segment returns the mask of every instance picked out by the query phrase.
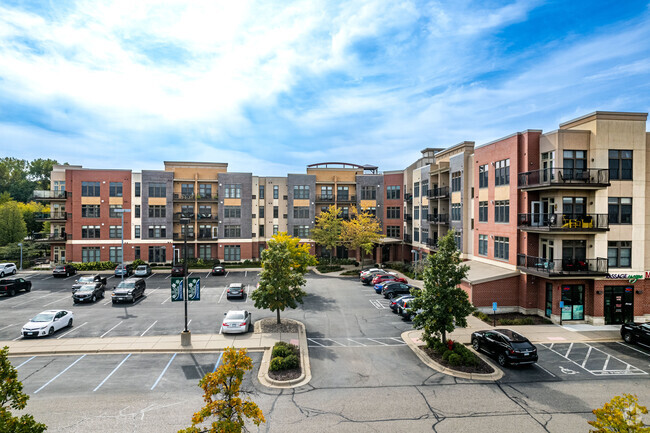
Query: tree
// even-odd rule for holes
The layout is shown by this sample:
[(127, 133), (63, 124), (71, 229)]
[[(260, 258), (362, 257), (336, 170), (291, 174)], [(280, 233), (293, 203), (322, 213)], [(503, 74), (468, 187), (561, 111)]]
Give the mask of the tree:
[(341, 209), (333, 205), (331, 205), (328, 210), (320, 213), (316, 218), (315, 228), (311, 231), (310, 236), (316, 243), (332, 251), (331, 257), (336, 256), (336, 247), (342, 244), (341, 238), (342, 226), (342, 221), (339, 217), (341, 213)]
[(267, 247), (261, 254), (262, 270), (260, 274), (259, 287), (251, 294), (255, 308), (268, 309), (277, 313), (277, 324), (281, 323), (280, 312), (288, 307), (295, 309), (298, 303), (303, 303), (302, 299), (306, 294), (301, 287), (305, 285), (306, 281), (304, 277), (308, 270), (308, 266), (317, 265), (316, 259), (310, 254), (309, 245), (299, 243), (299, 239), (291, 236), (284, 232), (273, 236), (267, 243)]
[(20, 242), (26, 237), (26, 225), (17, 202), (11, 201), (0, 206), (0, 246), (15, 242)]
[(31, 235), (33, 233), (39, 233), (43, 231), (44, 223), (40, 221), (36, 221), (35, 213), (49, 212), (49, 207), (37, 202), (32, 201), (28, 203), (18, 203), (18, 206), (22, 213), (23, 218), (25, 222), (27, 234)]
[(415, 297), (409, 307), (414, 311), (419, 311), (413, 321), (415, 329), (423, 329), (423, 339), (428, 347), (432, 347), (433, 343), (439, 340), (438, 334), (444, 344), (446, 342), (446, 333), (453, 331), (454, 327), (467, 327), (466, 317), (473, 312), (474, 308), (469, 301), (467, 293), (457, 286), (466, 275), (469, 267), (461, 264), (460, 255), (453, 237), (453, 229), (438, 241), (438, 251), (434, 254), (428, 256), (423, 278), (424, 288), (413, 293)]
[(365, 211), (359, 212), (356, 207), (352, 207), (350, 212), (351, 216), (350, 220), (342, 222), (342, 241), (349, 249), (360, 250), (361, 254), (360, 260), (363, 258), (363, 253), (371, 254), (376, 243), (378, 243), (382, 236), (382, 228), (378, 220), (371, 214)]
[[(245, 418), (251, 419), (257, 427), (265, 421), (262, 411), (255, 403), (248, 399), (244, 401), (240, 396), (240, 389), (245, 372), (253, 369), (251, 358), (247, 356), (246, 349), (237, 350), (229, 346), (223, 353), (223, 363), (215, 372), (206, 374), (198, 384), (204, 391), (204, 400), (206, 404), (200, 411), (195, 413), (192, 418), (192, 426), (184, 430), (180, 430), (179, 433), (217, 432), (230, 433), (245, 431)], [(195, 427), (205, 422), (212, 417), (218, 418), (211, 423), (208, 430)], [(222, 396), (216, 399), (212, 396)]]
[(0, 158), (0, 193), (5, 192), (9, 192), (14, 200), (26, 202), (30, 198), (33, 192), (33, 183), (29, 181), (27, 177), (29, 169), (29, 163), (25, 160), (10, 157)]
[(596, 421), (587, 421), (591, 426), (596, 427), (596, 430), (590, 430), (590, 433), (650, 433), (650, 427), (646, 427), (642, 420), (642, 414), (648, 414), (647, 408), (638, 404), (638, 399), (636, 395), (624, 394), (623, 397), (617, 396), (613, 397), (611, 401), (607, 403), (600, 409), (592, 410), (596, 417)]
[(11, 414), (10, 409), (17, 410), (23, 410), (26, 406), (29, 395), (22, 393), (23, 385), (18, 379), (17, 371), (11, 364), (8, 358), (9, 347), (5, 346), (0, 352), (0, 432), (33, 433), (39, 433), (43, 432), (47, 429), (46, 425), (36, 422), (32, 415), (25, 414), (20, 417), (16, 417)]
[(29, 165), (29, 173), (28, 177), (34, 184), (34, 188), (37, 189), (46, 190), (50, 188), (50, 178), (53, 167), (59, 163), (56, 160), (39, 158), (32, 161)]

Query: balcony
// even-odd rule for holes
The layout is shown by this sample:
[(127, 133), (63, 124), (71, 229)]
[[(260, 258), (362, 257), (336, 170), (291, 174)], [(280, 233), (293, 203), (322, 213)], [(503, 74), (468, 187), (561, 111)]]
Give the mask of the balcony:
[(518, 188), (524, 190), (563, 189), (600, 189), (610, 187), (609, 170), (596, 168), (588, 169), (552, 168), (520, 173), (518, 177)]
[(438, 247), (438, 240), (436, 239), (431, 238), (427, 238), (425, 245), (432, 249), (437, 249)]
[(337, 195), (337, 202), (340, 203), (356, 203), (356, 196), (354, 195), (339, 195), (341, 194)]
[(187, 218), (191, 220), (189, 221), (194, 221), (195, 217), (194, 213), (181, 212), (177, 212), (173, 214), (173, 221), (178, 222), (183, 218)]
[(218, 236), (214, 236), (210, 233), (199, 233), (198, 237), (196, 238), (200, 241), (216, 241), (219, 239)]
[(68, 213), (61, 211), (53, 211), (48, 213), (46, 212), (35, 212), (34, 217), (36, 221), (65, 222), (67, 219)]
[(174, 193), (173, 197), (174, 199), (174, 201), (194, 201), (196, 196), (193, 193), (189, 194), (182, 194)]
[(412, 222), (413, 218), (412, 219), (412, 215), (408, 214), (404, 214), (404, 220), (407, 222)]
[(40, 201), (55, 201), (60, 200), (65, 201), (69, 197), (69, 193), (65, 191), (41, 190), (35, 190), (32, 195), (33, 200)]
[(446, 187), (441, 187), (428, 190), (428, 197), (434, 199), (441, 199), (448, 198), (449, 196), (449, 186), (444, 186)]
[(65, 242), (67, 238), (65, 233), (35, 233), (33, 237), (34, 241), (39, 242), (49, 242), (54, 243), (61, 242)]
[(523, 272), (548, 278), (558, 278), (576, 276), (604, 276), (608, 275), (608, 265), (607, 258), (583, 259), (557, 259), (551, 260), (543, 258), (518, 254), (517, 257), (517, 268)]
[[(178, 241), (184, 241), (185, 239), (185, 235), (181, 233), (173, 233), (173, 240)], [(193, 233), (188, 233), (187, 236), (187, 240), (189, 241), (193, 241), (195, 238), (195, 234)]]
[(198, 213), (197, 215), (196, 213), (197, 219), (201, 222), (205, 222), (216, 221), (218, 220), (218, 216), (216, 214), (208, 213)]
[(429, 214), (428, 217), (428, 221), (434, 224), (448, 224), (449, 222), (449, 215), (447, 214)]
[(323, 202), (330, 203), (334, 203), (334, 195), (316, 195), (316, 202)]
[(408, 234), (405, 234), (404, 237), (404, 242), (409, 243), (413, 242), (412, 241), (412, 236)]
[(202, 202), (218, 202), (218, 196), (217, 194), (211, 195), (197, 194), (196, 197), (197, 201)]
[(413, 194), (411, 193), (405, 193), (404, 196), (404, 200), (407, 202), (411, 202), (413, 198)]
[(536, 214), (527, 213), (525, 214), (518, 214), (518, 228), (523, 231), (531, 232), (584, 233), (589, 233), (604, 232), (609, 230), (608, 214), (564, 214), (560, 213)]

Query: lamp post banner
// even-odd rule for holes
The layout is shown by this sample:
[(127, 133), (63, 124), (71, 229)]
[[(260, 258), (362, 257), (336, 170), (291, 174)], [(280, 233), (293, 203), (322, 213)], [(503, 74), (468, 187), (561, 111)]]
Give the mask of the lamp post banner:
[(200, 299), (200, 278), (188, 278), (188, 300), (191, 301), (199, 301)]
[(178, 301), (183, 301), (183, 277), (171, 277), (171, 302)]

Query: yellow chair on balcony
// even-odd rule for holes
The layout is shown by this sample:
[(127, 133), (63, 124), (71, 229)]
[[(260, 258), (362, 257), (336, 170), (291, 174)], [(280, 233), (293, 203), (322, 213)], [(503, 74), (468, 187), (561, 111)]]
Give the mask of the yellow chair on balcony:
[(584, 216), (581, 220), (581, 228), (585, 229), (592, 228), (593, 228), (593, 217), (590, 215), (586, 215), (588, 216)]

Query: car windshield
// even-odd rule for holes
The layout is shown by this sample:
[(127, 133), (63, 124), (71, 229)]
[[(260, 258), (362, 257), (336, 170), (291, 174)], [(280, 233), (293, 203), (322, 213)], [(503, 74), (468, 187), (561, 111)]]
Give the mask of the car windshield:
[(77, 290), (80, 291), (93, 291), (95, 289), (95, 285), (83, 285)]
[(146, 265), (140, 265), (142, 266), (138, 266), (137, 270), (141, 270), (143, 271), (147, 269)]
[(93, 277), (91, 276), (83, 276), (85, 277), (80, 277), (78, 281), (80, 283), (88, 283), (93, 282)]
[(34, 322), (48, 322), (52, 321), (54, 317), (54, 313), (41, 313), (36, 316), (30, 321)]
[(511, 342), (513, 349), (519, 349), (517, 350), (526, 349), (530, 349), (533, 347), (531, 343), (527, 342)]
[(244, 313), (240, 312), (229, 312), (226, 317), (227, 320), (243, 320), (244, 318)]
[(58, 266), (54, 269), (56, 270), (60, 270), (58, 271), (63, 270), (64, 270), (64, 266)]
[(131, 282), (120, 282), (117, 287), (117, 289), (121, 289), (123, 288), (130, 289), (135, 287), (135, 283)]

